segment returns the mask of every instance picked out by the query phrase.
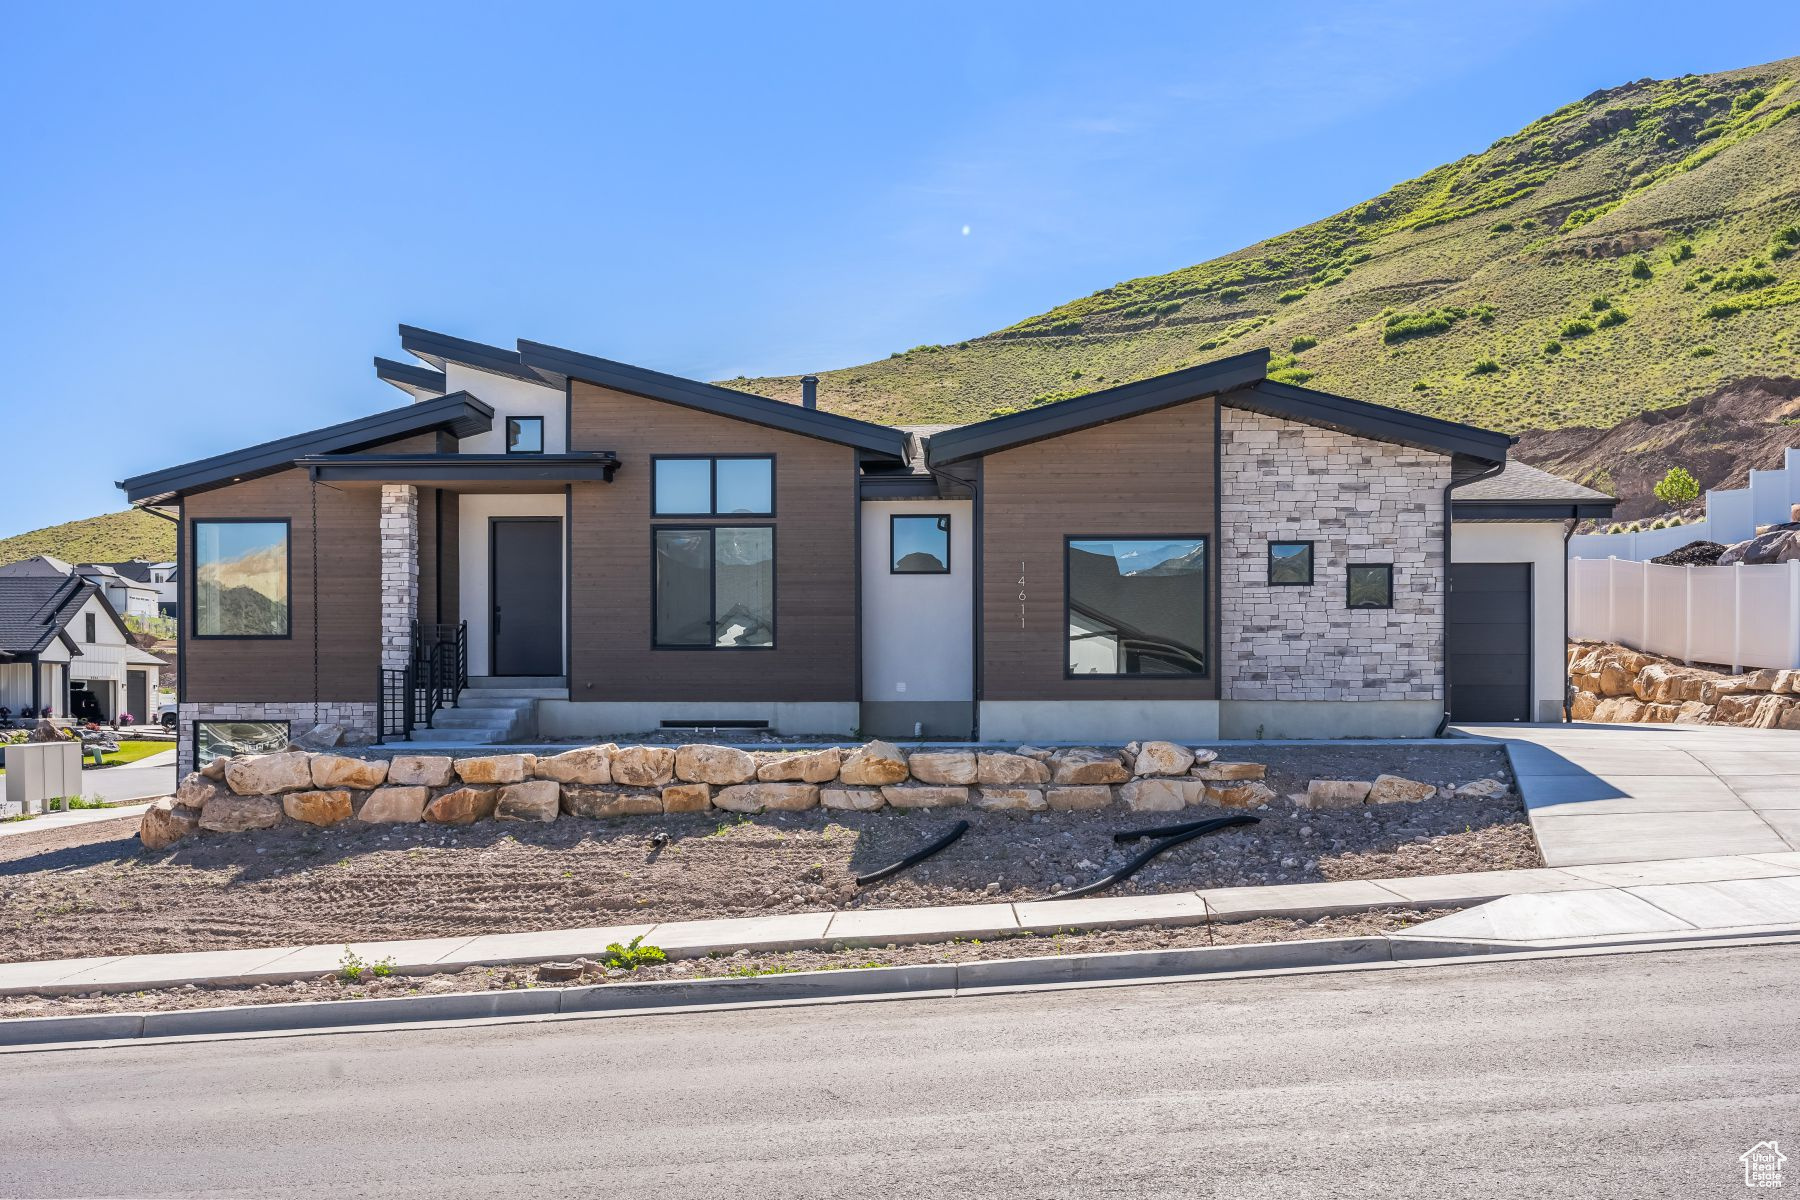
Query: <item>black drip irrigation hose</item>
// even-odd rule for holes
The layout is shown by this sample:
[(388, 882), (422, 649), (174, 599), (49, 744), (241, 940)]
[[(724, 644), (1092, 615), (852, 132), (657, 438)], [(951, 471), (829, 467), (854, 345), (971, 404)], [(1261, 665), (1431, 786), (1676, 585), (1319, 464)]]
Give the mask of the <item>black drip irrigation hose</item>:
[(856, 877), (855, 882), (858, 887), (873, 884), (900, 872), (947, 848), (965, 834), (969, 828), (967, 820), (960, 820), (945, 835), (916, 851), (885, 867)]
[(1112, 836), (1116, 844), (1146, 838), (1172, 836), (1202, 830), (1228, 827), (1214, 823), (1225, 820), (1230, 824), (1256, 823), (1261, 819), (1245, 814), (1235, 814), (1229, 817), (1216, 817), (1168, 826), (1137, 829), (1117, 832)]
[[(1237, 813), (1172, 828), (1182, 830), (1154, 844), (1119, 869), (1094, 882), (1071, 890), (1042, 897), (1045, 901), (1064, 900), (1082, 897), (1107, 889), (1129, 878), (1149, 862), (1172, 848), (1218, 830), (1239, 825), (1259, 823), (1261, 818), (1245, 813)], [(1136, 831), (1141, 836), (1162, 831)]]

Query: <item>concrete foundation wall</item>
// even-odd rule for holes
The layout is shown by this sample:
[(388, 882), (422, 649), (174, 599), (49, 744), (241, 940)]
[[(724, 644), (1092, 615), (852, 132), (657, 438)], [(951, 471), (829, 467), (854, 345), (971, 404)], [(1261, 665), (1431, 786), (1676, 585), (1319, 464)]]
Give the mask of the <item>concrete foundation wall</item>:
[(847, 702), (607, 702), (541, 701), (537, 705), (538, 732), (544, 739), (611, 736), (659, 731), (662, 721), (701, 721), (766, 720), (772, 732), (787, 735), (815, 734), (846, 737), (859, 724), (858, 704)]
[(985, 741), (1127, 742), (1146, 739), (1162, 739), (1187, 742), (1213, 740), (1219, 737), (1219, 702), (1201, 700), (987, 701), (980, 703), (980, 738)]
[(1221, 705), (1218, 736), (1227, 740), (1425, 737), (1433, 735), (1443, 715), (1443, 705), (1437, 701), (1409, 700), (1367, 700), (1359, 701), (1227, 701)]
[(864, 736), (892, 740), (918, 737), (961, 741), (970, 738), (975, 719), (975, 706), (972, 700), (928, 701), (864, 701), (861, 707), (860, 729)]

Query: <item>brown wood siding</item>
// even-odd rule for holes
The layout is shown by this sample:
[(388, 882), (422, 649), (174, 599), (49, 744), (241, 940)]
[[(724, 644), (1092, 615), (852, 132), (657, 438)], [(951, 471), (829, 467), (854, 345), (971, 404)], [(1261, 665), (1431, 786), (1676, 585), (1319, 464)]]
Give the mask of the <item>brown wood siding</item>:
[[(293, 702), (314, 700), (313, 530), (310, 485), (303, 470), (292, 469), (187, 496), (181, 537), (182, 617), (184, 635), (193, 627), (192, 521), (210, 518), (286, 518), (290, 523), (290, 637), (286, 639), (235, 639), (185, 638), (183, 699), (201, 703), (242, 701)], [(318, 699), (322, 701), (373, 701), (379, 660), (379, 488), (336, 489), (322, 484), (316, 489), (319, 541)]]
[(460, 503), (458, 494), (448, 491), (440, 491), (441, 505), (438, 542), (440, 591), (438, 603), (439, 621), (454, 625), (464, 619), (460, 604)]
[[(980, 510), (982, 550), (982, 698), (997, 700), (1087, 700), (1212, 699), (1218, 696), (1214, 573), (1218, 559), (1216, 532), (1216, 402), (1208, 398), (989, 455), (983, 459)], [(1067, 679), (1064, 538), (1082, 535), (1206, 535), (1209, 539), (1208, 608), (1208, 679)], [(1020, 592), (1025, 592), (1023, 628)]]
[(439, 622), (439, 567), (437, 518), (440, 490), (432, 487), (419, 487), (417, 496), (418, 578), (418, 618), (422, 623), (433, 624)]
[[(571, 449), (616, 451), (623, 465), (612, 483), (573, 484), (570, 693), (572, 701), (855, 701), (857, 660), (855, 531), (857, 520), (854, 452), (842, 446), (575, 381), (571, 388)], [(652, 650), (651, 645), (651, 455), (774, 454), (776, 498), (776, 647), (767, 651)], [(757, 525), (767, 521), (742, 517), (721, 519), (722, 525)]]

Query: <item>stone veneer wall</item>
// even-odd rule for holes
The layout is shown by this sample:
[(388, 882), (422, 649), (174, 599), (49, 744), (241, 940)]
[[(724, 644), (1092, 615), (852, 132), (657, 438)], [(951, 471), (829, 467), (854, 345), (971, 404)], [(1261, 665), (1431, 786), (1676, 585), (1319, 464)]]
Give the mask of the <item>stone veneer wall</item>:
[(416, 486), (408, 484), (383, 484), (381, 490), (379, 531), (381, 546), (381, 661), (384, 669), (401, 670), (408, 665), (412, 645), (412, 627), (418, 616), (419, 576), (418, 496)]
[[(1443, 488), (1451, 481), (1451, 458), (1233, 408), (1223, 408), (1220, 460), (1223, 698), (1229, 700), (1442, 700), (1444, 586)], [(1390, 610), (1351, 610), (1346, 607), (1346, 566), (1350, 563), (1394, 563), (1394, 607)], [(1314, 541), (1314, 585), (1270, 587), (1266, 582), (1269, 541)]]
[(282, 703), (245, 702), (213, 703), (183, 703), (178, 706), (177, 751), (177, 779), (194, 770), (194, 721), (288, 721), (290, 738), (297, 738), (317, 724), (336, 724), (344, 729), (346, 743), (365, 744), (374, 742), (376, 733), (376, 705), (372, 702), (326, 701), (315, 704), (309, 701)]

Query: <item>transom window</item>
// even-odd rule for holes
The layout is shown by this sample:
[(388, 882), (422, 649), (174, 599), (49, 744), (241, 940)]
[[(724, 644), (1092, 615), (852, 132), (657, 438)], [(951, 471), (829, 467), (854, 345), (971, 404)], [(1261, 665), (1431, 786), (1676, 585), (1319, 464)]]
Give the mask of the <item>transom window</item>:
[(213, 520), (196, 520), (192, 523), (194, 599), (193, 637), (282, 638), (290, 634), (290, 575), (289, 526), (287, 520)]
[(535, 454), (544, 452), (544, 418), (540, 416), (508, 416), (506, 420), (506, 453)]
[(774, 511), (773, 483), (774, 461), (772, 456), (722, 456), (714, 457), (653, 457), (652, 510), (656, 516), (772, 515)]
[(908, 515), (895, 514), (890, 516), (890, 571), (897, 574), (930, 574), (950, 572), (950, 517), (946, 515)]
[(767, 526), (746, 527), (657, 527), (653, 532), (654, 647), (662, 649), (765, 649), (774, 647), (774, 528)]
[(1268, 545), (1268, 564), (1267, 581), (1270, 586), (1308, 586), (1314, 583), (1313, 541), (1271, 541)]
[(1109, 676), (1204, 676), (1207, 672), (1207, 548), (1205, 536), (1173, 536), (1153, 538), (1069, 538), (1066, 543), (1067, 623), (1067, 673), (1072, 677)]
[(1353, 609), (1389, 609), (1393, 607), (1393, 566), (1389, 564), (1350, 564), (1347, 569), (1347, 586), (1346, 607)]

